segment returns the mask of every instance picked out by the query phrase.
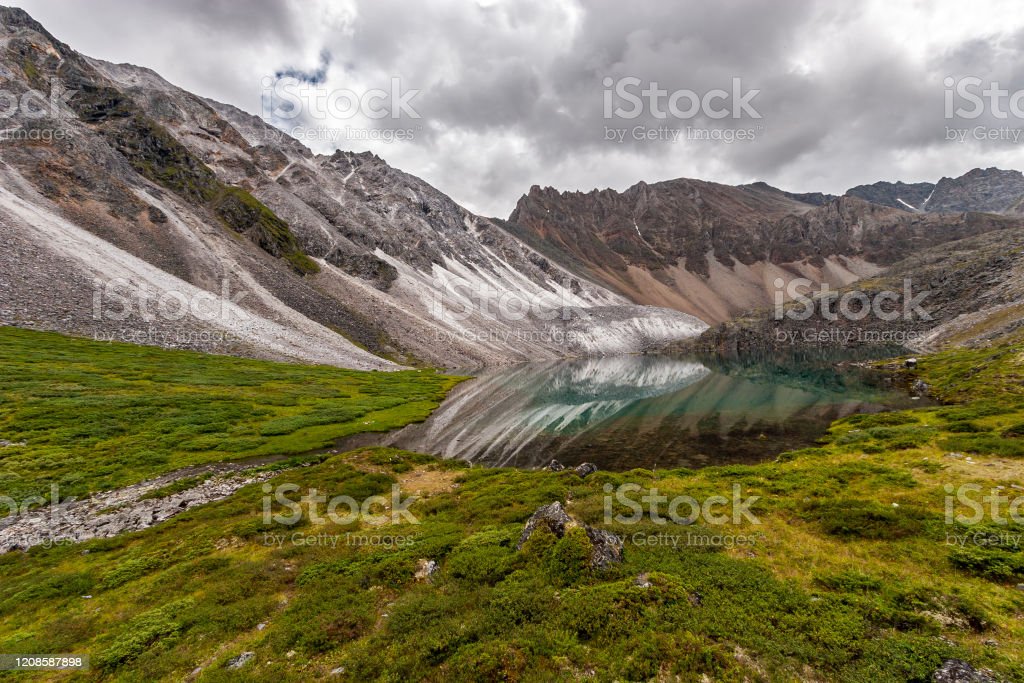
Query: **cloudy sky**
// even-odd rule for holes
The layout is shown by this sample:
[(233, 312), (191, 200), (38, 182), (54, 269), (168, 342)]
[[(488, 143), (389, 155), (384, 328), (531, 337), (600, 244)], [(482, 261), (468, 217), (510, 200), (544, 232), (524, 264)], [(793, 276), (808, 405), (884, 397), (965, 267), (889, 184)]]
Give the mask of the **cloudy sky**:
[[(395, 166), (423, 178), (476, 212), (505, 217), (532, 184), (564, 189), (625, 188), (639, 181), (694, 177), (733, 184), (762, 180), (788, 190), (837, 192), (877, 180), (932, 181), (980, 166), (1024, 169), (1024, 99), (1011, 96), (1024, 86), (1024, 14), (1014, 0), (986, 2), (881, 0), (852, 3), (773, 0), (626, 3), (619, 0), (431, 0), (407, 1), (225, 0), (7, 0), (26, 9), (60, 39), (89, 56), (150, 67), (178, 86), (270, 118), (277, 126), (304, 136), (314, 151), (371, 150)], [(995, 86), (1008, 92), (976, 101), (955, 91), (970, 95)], [(641, 94), (654, 87), (665, 94)]]

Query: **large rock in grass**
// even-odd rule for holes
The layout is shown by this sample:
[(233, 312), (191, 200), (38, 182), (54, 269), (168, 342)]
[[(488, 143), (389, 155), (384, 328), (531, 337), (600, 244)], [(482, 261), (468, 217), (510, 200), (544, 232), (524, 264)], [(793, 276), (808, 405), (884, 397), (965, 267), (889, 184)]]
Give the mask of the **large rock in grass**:
[(975, 668), (962, 660), (952, 659), (945, 661), (941, 667), (932, 674), (933, 683), (1000, 683), (1000, 679), (995, 678), (990, 671)]
[(527, 521), (517, 545), (517, 551), (521, 548), (539, 526), (546, 526), (556, 537), (563, 538), (567, 527), (573, 523), (572, 519), (564, 510), (560, 502), (556, 501), (548, 505), (538, 508)]
[(541, 527), (547, 527), (555, 537), (562, 539), (570, 528), (580, 527), (584, 530), (592, 548), (589, 564), (592, 569), (605, 569), (611, 565), (623, 561), (623, 540), (616, 534), (581, 523), (568, 515), (559, 501), (537, 508), (526, 523), (516, 549), (520, 550), (536, 530)]

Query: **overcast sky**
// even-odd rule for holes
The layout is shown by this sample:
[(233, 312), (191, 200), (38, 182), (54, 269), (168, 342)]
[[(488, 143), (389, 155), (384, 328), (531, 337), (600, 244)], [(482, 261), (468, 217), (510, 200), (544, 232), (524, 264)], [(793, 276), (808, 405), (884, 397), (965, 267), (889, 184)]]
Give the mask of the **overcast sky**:
[[(532, 184), (564, 189), (625, 188), (637, 182), (692, 177), (734, 184), (763, 180), (787, 190), (841, 193), (850, 186), (879, 180), (932, 181), (977, 167), (1023, 168), (1024, 121), (1009, 111), (1009, 97), (994, 105), (987, 100), (977, 116), (946, 117), (947, 83), (979, 78), (977, 93), (994, 82), (1011, 93), (1024, 87), (1024, 14), (1015, 0), (984, 2), (788, 2), (779, 0), (683, 2), (439, 0), (368, 0), (364, 2), (191, 0), (7, 0), (29, 12), (60, 39), (89, 56), (150, 67), (184, 89), (272, 118), (276, 126), (336, 139), (306, 141), (316, 151), (371, 150), (395, 166), (423, 178), (477, 213), (506, 217)], [(395, 88), (406, 106), (377, 98), (352, 115), (339, 109), (350, 93), (358, 97)], [(644, 99), (633, 117), (634, 102), (613, 93), (616, 85), (635, 95), (654, 81), (667, 95)], [(297, 111), (287, 90), (271, 95), (267, 88), (290, 83), (309, 87)], [(708, 109), (689, 111), (690, 93), (699, 97), (720, 89), (730, 96), (710, 100)], [(334, 110), (319, 116), (315, 95), (333, 94)], [(974, 111), (972, 102), (955, 95), (953, 105)], [(956, 129), (967, 130), (965, 141), (950, 140)], [(679, 92), (673, 110), (667, 110), (668, 94)]]

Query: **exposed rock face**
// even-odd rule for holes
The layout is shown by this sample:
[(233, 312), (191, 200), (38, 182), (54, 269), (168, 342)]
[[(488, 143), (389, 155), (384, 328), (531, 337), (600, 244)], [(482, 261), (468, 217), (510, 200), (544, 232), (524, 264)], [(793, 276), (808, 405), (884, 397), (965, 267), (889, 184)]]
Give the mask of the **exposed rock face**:
[(83, 500), (70, 500), (61, 503), (32, 509), (18, 515), (0, 519), (0, 554), (18, 550), (24, 551), (36, 546), (75, 543), (97, 538), (110, 538), (121, 534), (148, 528), (195, 507), (229, 497), (242, 487), (267, 480), (273, 476), (272, 472), (255, 473), (213, 477), (187, 490), (160, 497), (146, 498), (146, 494), (186, 476), (186, 473), (173, 473), (154, 480), (116, 490), (100, 493)]
[(957, 178), (942, 178), (936, 185), (933, 193), (925, 208), (929, 211), (956, 212), (961, 211), (978, 211), (1019, 215), (1023, 214), (1022, 200), (1024, 200), (1024, 174), (1015, 170), (1002, 170), (995, 168), (982, 169), (977, 168)]
[(572, 519), (565, 511), (560, 502), (556, 501), (548, 505), (538, 508), (527, 521), (525, 525), (516, 549), (520, 550), (526, 542), (538, 527), (545, 526), (557, 537), (561, 538), (565, 533), (567, 527), (573, 523)]
[(860, 185), (847, 190), (845, 195), (862, 199), (875, 204), (903, 210), (913, 210), (924, 211), (928, 200), (935, 188), (935, 184), (927, 182), (917, 183), (889, 182), (881, 181), (868, 185)]
[(516, 548), (521, 549), (537, 528), (545, 526), (558, 538), (562, 538), (568, 529), (575, 527), (583, 527), (592, 548), (589, 564), (591, 568), (601, 570), (623, 560), (623, 540), (618, 536), (610, 532), (585, 525), (575, 520), (566, 513), (560, 502), (556, 502), (540, 507), (527, 521)]
[[(552, 358), (575, 354), (639, 351), (703, 331), (703, 323), (677, 311), (636, 307), (626, 298), (569, 271), (521, 243), (494, 221), (473, 215), (434, 188), (367, 153), (320, 156), (258, 118), (176, 88), (151, 70), (87, 58), (54, 38), (20, 9), (0, 9), (0, 71), (9, 90), (47, 90), (52, 79), (76, 93), (45, 120), (17, 115), (4, 124), (23, 132), (45, 128), (53, 140), (17, 140), (8, 135), (0, 144), (0, 237), (11, 250), (0, 275), (0, 323), (114, 338), (147, 343), (274, 358), (298, 359), (366, 369), (395, 369), (387, 360), (457, 366)], [(102, 294), (97, 316), (94, 283), (121, 277), (134, 300), (144, 285), (153, 300), (179, 293), (188, 301), (210, 294), (220, 297), (225, 281), (240, 298), (228, 318), (204, 319), (191, 312), (172, 321), (133, 309), (123, 318), (109, 320)], [(511, 314), (497, 304), (515, 301)]]
[(993, 676), (990, 671), (977, 669), (962, 660), (951, 659), (945, 661), (941, 667), (933, 673), (932, 680), (936, 683), (998, 683), (998, 679)]
[(623, 540), (618, 536), (608, 531), (586, 526), (585, 530), (593, 548), (590, 559), (590, 567), (600, 570), (606, 569), (613, 564), (621, 563), (623, 559)]
[(949, 213), (978, 212), (1017, 215), (1024, 213), (1024, 174), (1016, 170), (986, 169), (976, 168), (957, 178), (944, 177), (936, 183), (925, 182), (908, 184), (901, 182), (879, 182), (869, 185), (862, 185), (847, 190), (846, 196), (857, 197), (876, 204), (913, 211)]
[(640, 183), (621, 193), (609, 190), (580, 193), (535, 187), (521, 199), (509, 219), (510, 230), (554, 259), (572, 265), (581, 273), (598, 280), (640, 302), (674, 307), (713, 322), (724, 321), (744, 311), (773, 304), (778, 281), (787, 284), (798, 277), (837, 288), (879, 273), (892, 264), (924, 248), (1021, 223), (1017, 220), (984, 214), (921, 214), (880, 205), (849, 196), (837, 198), (812, 197), (810, 204), (762, 183), (736, 187), (694, 180), (681, 179), (653, 184)]
[(796, 193), (783, 190), (773, 187), (762, 181), (760, 181), (739, 187), (743, 188), (749, 188), (764, 191), (775, 192), (796, 201), (814, 206), (822, 206), (836, 199), (836, 195), (819, 192)]
[(910, 283), (911, 300), (920, 296), (919, 306), (930, 318), (913, 315), (892, 320), (881, 319), (872, 314), (858, 321), (839, 316), (826, 321), (818, 305), (806, 320), (793, 320), (786, 316), (779, 320), (774, 309), (757, 310), (713, 328), (687, 346), (725, 352), (816, 344), (805, 335), (806, 331), (829, 331), (829, 337), (821, 340), (820, 345), (850, 346), (877, 343), (901, 343), (904, 338), (910, 348), (924, 352), (936, 350), (950, 344), (981, 345), (1024, 328), (1024, 228), (1016, 227), (998, 230), (924, 250), (891, 266), (884, 276), (848, 288), (872, 297), (884, 291), (899, 293), (897, 308), (901, 310), (906, 284)]

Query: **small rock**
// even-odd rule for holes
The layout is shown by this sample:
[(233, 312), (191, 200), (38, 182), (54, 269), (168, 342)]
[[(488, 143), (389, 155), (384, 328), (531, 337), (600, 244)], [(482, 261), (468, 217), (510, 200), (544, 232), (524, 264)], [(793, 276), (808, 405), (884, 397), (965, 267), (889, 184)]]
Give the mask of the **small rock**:
[(330, 673), (332, 675), (339, 675), (345, 673), (346, 670), (344, 666), (342, 666), (331, 670)]
[(591, 567), (597, 569), (604, 569), (614, 563), (620, 563), (623, 559), (623, 540), (614, 533), (584, 525), (585, 531), (593, 547), (590, 562)]
[(650, 581), (647, 573), (640, 573), (634, 580), (634, 585), (643, 588), (648, 588), (652, 585)]
[(905, 368), (916, 368), (918, 361), (916, 358), (909, 358), (905, 360)]
[(543, 469), (554, 472), (562, 471), (566, 469), (565, 466), (556, 459), (552, 459)]
[(413, 577), (418, 581), (430, 581), (433, 575), (438, 571), (439, 567), (438, 563), (436, 561), (427, 559), (419, 559), (417, 563), (417, 569)]
[(521, 549), (537, 527), (542, 524), (548, 527), (554, 535), (560, 538), (565, 534), (566, 526), (573, 522), (564, 510), (560, 502), (556, 501), (548, 505), (538, 508), (528, 520), (525, 525), (516, 549)]
[(289, 650), (285, 655), (285, 657), (289, 659), (294, 658), (296, 654), (297, 654), (295, 650)]
[(262, 631), (266, 629), (267, 625), (266, 623), (261, 623), (257, 625), (257, 631)]
[(992, 639), (987, 639), (983, 641), (983, 645), (987, 646), (988, 647), (996, 647), (998, 646), (998, 642), (996, 640)]
[(911, 385), (911, 389), (913, 393), (919, 396), (923, 396), (927, 394), (930, 389), (930, 385), (922, 380), (918, 379)]
[(574, 468), (574, 470), (581, 478), (585, 478), (585, 477), (598, 471), (597, 466), (592, 463), (584, 462)]
[(244, 652), (228, 661), (226, 666), (230, 669), (239, 669), (243, 667), (255, 657), (255, 653), (250, 651), (251, 652)]
[(977, 669), (962, 660), (952, 659), (945, 661), (940, 668), (933, 673), (932, 677), (933, 683), (997, 683), (997, 679), (989, 671)]

